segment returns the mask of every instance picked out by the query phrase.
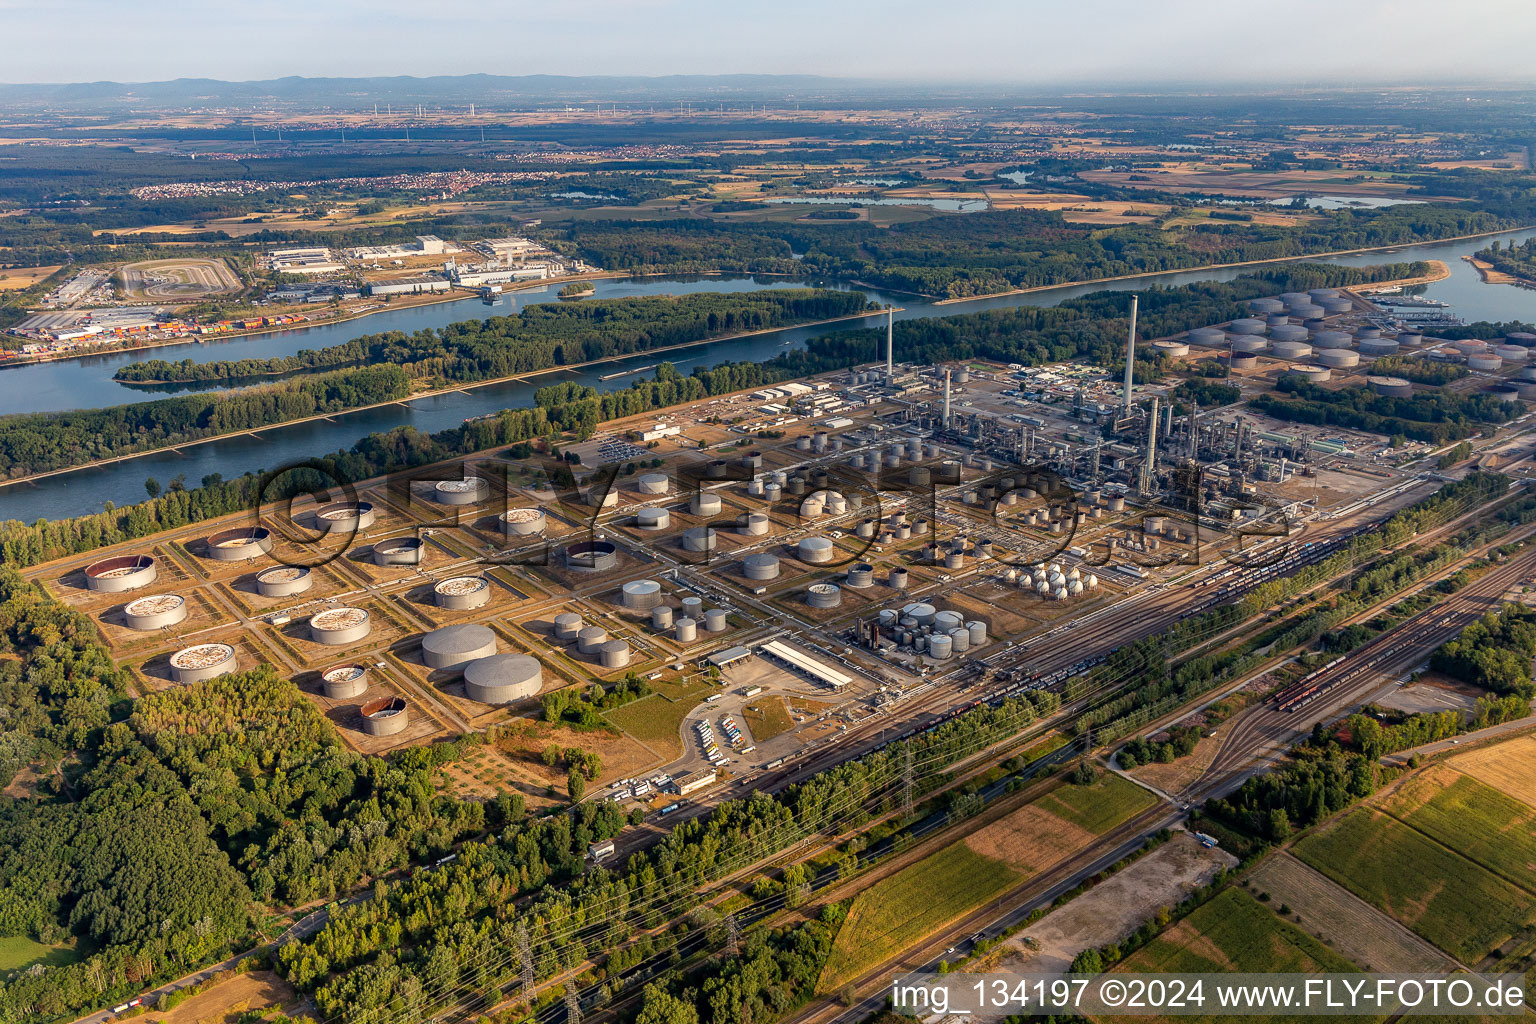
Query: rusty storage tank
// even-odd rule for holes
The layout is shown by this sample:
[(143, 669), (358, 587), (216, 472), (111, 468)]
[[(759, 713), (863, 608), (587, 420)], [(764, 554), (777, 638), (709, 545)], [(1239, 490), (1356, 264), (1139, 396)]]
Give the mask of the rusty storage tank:
[(239, 527), (216, 532), (207, 539), (208, 557), (218, 561), (243, 561), (269, 555), (273, 545), (271, 534), (265, 527)]
[(369, 683), (367, 667), (361, 663), (344, 663), (329, 667), (321, 672), (320, 679), (323, 695), (330, 699), (351, 699), (360, 696), (367, 690)]
[(313, 586), (314, 578), (309, 568), (305, 567), (284, 565), (268, 569), (257, 574), (255, 582), (258, 593), (265, 597), (282, 597), (293, 596), (307, 591)]
[(371, 616), (367, 610), (355, 607), (340, 606), (319, 612), (309, 619), (310, 637), (316, 642), (329, 645), (344, 645), (359, 641), (368, 636), (371, 630)]
[(136, 554), (106, 558), (90, 564), (84, 571), (87, 588), (92, 591), (106, 593), (119, 593), (147, 586), (157, 579), (158, 572), (156, 559), (148, 555)]
[(537, 696), (542, 687), (542, 665), (536, 658), (520, 653), (492, 654), (469, 663), (463, 668), (465, 694), (469, 699), (483, 703), (496, 705), (509, 703)]
[(467, 506), (482, 503), (489, 497), (489, 484), (485, 478), (477, 476), (466, 476), (460, 479), (438, 481), (434, 487), (434, 500), (441, 504), (453, 506)]
[(185, 620), (188, 614), (185, 598), (180, 595), (161, 594), (144, 596), (129, 602), (123, 608), (124, 622), (128, 628), (139, 631), (152, 631), (173, 626)]
[(434, 598), (437, 606), (448, 610), (468, 610), (480, 607), (488, 603), (491, 595), (490, 582), (483, 576), (466, 575), (448, 578), (437, 583), (434, 587)]
[(183, 684), (202, 682), (236, 670), (237, 662), (235, 650), (231, 645), (222, 643), (205, 643), (182, 649), (171, 656), (170, 665), (173, 681)]
[(499, 516), (504, 534), (515, 536), (535, 535), (544, 532), (547, 523), (545, 513), (539, 508), (515, 508), (507, 511)]
[(318, 527), (324, 533), (355, 533), (368, 528), (374, 524), (376, 517), (375, 507), (370, 501), (336, 501), (321, 505), (315, 512)]
[(423, 560), (424, 544), (421, 539), (414, 537), (398, 537), (384, 540), (374, 544), (372, 551), (372, 559), (375, 564), (382, 567), (419, 565)]
[(380, 737), (395, 735), (404, 731), (409, 723), (408, 702), (402, 697), (393, 695), (380, 697), (365, 703), (359, 709), (363, 732), (371, 736)]

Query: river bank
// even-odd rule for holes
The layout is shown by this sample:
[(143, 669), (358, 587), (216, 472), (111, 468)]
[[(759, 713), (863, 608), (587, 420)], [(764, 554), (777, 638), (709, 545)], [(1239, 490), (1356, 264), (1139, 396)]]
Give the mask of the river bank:
[(1462, 257), (1464, 261), (1470, 264), (1478, 273), (1484, 283), (1495, 285), (1509, 285), (1520, 288), (1529, 289), (1536, 289), (1536, 282), (1528, 281), (1518, 277), (1495, 269), (1491, 264), (1472, 255), (1467, 255)]
[(1449, 278), (1452, 272), (1449, 264), (1441, 260), (1429, 260), (1432, 269), (1428, 274), (1412, 277), (1375, 283), (1353, 287), (1348, 290), (1363, 296), (1380, 292), (1390, 288), (1402, 288), (1435, 283)]
[[(429, 387), (405, 397), (279, 421), (251, 428), (228, 431), (135, 452), (128, 452), (89, 462), (0, 480), (0, 490), (15, 485), (31, 483), (93, 468), (169, 453), (179, 453), (184, 449), (238, 437), (258, 437), (262, 432), (319, 421), (335, 422), (338, 417), (396, 406), (404, 406), (415, 400), (475, 390), (480, 388), (526, 382), (555, 373), (578, 371), (633, 359), (641, 355), (651, 357), (717, 343), (734, 342), (789, 330), (814, 328), (885, 315), (885, 310), (873, 310), (850, 315), (712, 337), (649, 350), (643, 353), (627, 353), (478, 381), (458, 382), (438, 387)], [(607, 381), (643, 372), (636, 370), (598, 378)]]
[(1429, 245), (1438, 245), (1503, 235), (1530, 229), (1531, 225), (1425, 241), (1399, 243), (1387, 246), (1359, 248), (1260, 260), (1208, 264), (1196, 267), (1112, 276), (1067, 284), (1042, 285), (983, 295), (934, 300), (933, 305), (940, 306), (1006, 296), (1029, 294), (1063, 287), (1090, 286), (1177, 274), (1200, 273), (1330, 259), (1352, 256), (1394, 252), (1398, 250)]

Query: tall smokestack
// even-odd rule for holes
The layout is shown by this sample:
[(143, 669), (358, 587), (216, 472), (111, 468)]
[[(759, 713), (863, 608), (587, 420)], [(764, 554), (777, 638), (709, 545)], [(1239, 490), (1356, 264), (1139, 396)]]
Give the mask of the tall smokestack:
[(888, 321), (887, 326), (886, 365), (886, 373), (888, 381), (894, 379), (893, 345), (894, 334), (893, 330), (894, 318), (894, 307), (888, 303), (887, 308)]
[(944, 379), (943, 405), (942, 424), (945, 430), (949, 430), (951, 423), (951, 370), (946, 367)]
[(1154, 395), (1151, 400), (1150, 415), (1148, 419), (1148, 434), (1146, 458), (1142, 470), (1140, 488), (1143, 493), (1151, 492), (1155, 480), (1159, 405), (1158, 397)]
[(1136, 327), (1139, 300), (1137, 295), (1133, 295), (1130, 316), (1130, 323), (1128, 335), (1127, 354), (1124, 381), (1123, 408), (1123, 415), (1129, 417), (1132, 407), (1132, 393)]

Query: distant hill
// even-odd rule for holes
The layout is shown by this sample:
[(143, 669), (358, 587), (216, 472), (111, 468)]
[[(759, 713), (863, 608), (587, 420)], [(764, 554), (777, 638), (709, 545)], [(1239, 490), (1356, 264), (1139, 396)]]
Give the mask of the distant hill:
[(0, 84), (0, 105), (87, 106), (98, 108), (117, 105), (198, 106), (296, 105), (352, 110), (371, 109), (374, 104), (483, 104), (545, 102), (589, 103), (691, 100), (695, 102), (806, 99), (844, 99), (892, 88), (858, 80), (805, 75), (758, 75), (584, 76), (471, 74), (462, 76), (343, 78), (288, 77), (246, 82), (230, 82), (201, 78), (139, 83), (98, 82), (66, 84)]

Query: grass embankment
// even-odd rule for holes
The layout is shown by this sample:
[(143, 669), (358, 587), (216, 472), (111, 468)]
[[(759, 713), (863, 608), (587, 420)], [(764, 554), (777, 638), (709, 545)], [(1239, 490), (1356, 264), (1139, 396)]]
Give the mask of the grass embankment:
[(1118, 776), (1107, 773), (1089, 786), (1064, 785), (872, 886), (855, 898), (821, 976), (819, 990), (830, 992), (1075, 852), (1153, 803), (1152, 794)]

